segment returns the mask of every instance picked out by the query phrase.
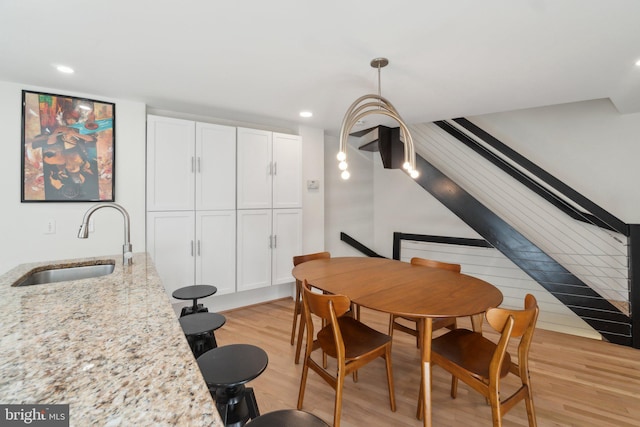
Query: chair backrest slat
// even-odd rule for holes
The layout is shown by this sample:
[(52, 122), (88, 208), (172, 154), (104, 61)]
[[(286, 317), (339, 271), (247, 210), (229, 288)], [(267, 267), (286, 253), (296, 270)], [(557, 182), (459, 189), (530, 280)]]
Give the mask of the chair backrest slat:
[(331, 257), (330, 252), (321, 252), (315, 253), (296, 256), (293, 257), (293, 265), (296, 266), (302, 263), (313, 260), (320, 259), (327, 259)]
[(424, 258), (415, 257), (410, 259), (410, 263), (413, 265), (417, 265), (422, 266), (442, 269), (455, 272), (460, 273), (461, 269), (460, 264), (456, 264), (443, 262)]
[(526, 307), (524, 310), (512, 310), (501, 308), (492, 308), (486, 311), (487, 322), (498, 332), (502, 332), (507, 321), (511, 316), (514, 320), (514, 324), (511, 333), (511, 337), (521, 337), (528, 329), (532, 324), (532, 320), (537, 314), (537, 305)]
[(302, 288), (303, 290), (303, 301), (306, 299), (310, 312), (319, 317), (326, 320), (330, 320), (331, 316), (329, 302), (331, 302), (336, 316), (339, 317), (345, 313), (350, 309), (350, 302), (349, 298), (343, 295), (338, 295), (314, 293), (310, 289), (310, 284), (304, 279)]

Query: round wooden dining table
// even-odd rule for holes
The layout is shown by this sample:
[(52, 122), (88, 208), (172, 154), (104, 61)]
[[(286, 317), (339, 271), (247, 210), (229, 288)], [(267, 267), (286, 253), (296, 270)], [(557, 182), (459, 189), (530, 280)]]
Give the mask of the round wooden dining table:
[(346, 295), (353, 303), (374, 310), (402, 316), (419, 318), (422, 322), (421, 330), (423, 331), (421, 354), (421, 398), (418, 417), (422, 418), (425, 426), (431, 426), (431, 352), (432, 322), (434, 318), (472, 316), (474, 330), (481, 329), (482, 315), (488, 308), (496, 307), (502, 303), (503, 295), (496, 287), (480, 279), (463, 274), (435, 268), (413, 265), (409, 263), (383, 258), (361, 257), (336, 257), (305, 262), (294, 267), (292, 273), (295, 278), (301, 281), (306, 280), (314, 287), (329, 293)]

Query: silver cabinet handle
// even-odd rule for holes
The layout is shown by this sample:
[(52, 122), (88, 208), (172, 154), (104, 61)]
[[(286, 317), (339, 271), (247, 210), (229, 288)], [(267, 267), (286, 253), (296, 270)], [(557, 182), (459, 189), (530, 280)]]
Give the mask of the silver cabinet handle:
[(273, 248), (277, 248), (277, 235), (274, 235), (273, 237), (274, 241)]
[(195, 158), (196, 157), (192, 156), (191, 161), (191, 172), (194, 173), (195, 163)]
[(277, 162), (273, 162), (273, 174), (274, 176), (277, 175)]
[(200, 173), (201, 173), (201, 157), (198, 157), (197, 160), (197, 172)]
[(199, 239), (197, 242), (197, 256), (200, 256), (201, 254), (201, 242)]

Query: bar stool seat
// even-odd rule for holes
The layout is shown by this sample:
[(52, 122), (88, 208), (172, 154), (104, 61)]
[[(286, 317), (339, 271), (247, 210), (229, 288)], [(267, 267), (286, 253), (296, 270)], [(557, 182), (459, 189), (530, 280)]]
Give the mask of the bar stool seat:
[(253, 389), (244, 385), (259, 376), (267, 367), (268, 359), (266, 352), (259, 347), (247, 344), (232, 344), (215, 348), (206, 352), (197, 358), (197, 362), (210, 391), (215, 398), (216, 406), (225, 426), (239, 427), (244, 426), (249, 419), (254, 419), (260, 415)]
[(226, 322), (226, 318), (222, 315), (217, 313), (201, 312), (181, 317), (179, 321), (184, 333), (191, 348), (195, 358), (197, 358), (202, 354), (211, 349), (217, 348), (217, 343), (214, 331), (223, 326)]
[(214, 286), (208, 285), (195, 285), (179, 288), (172, 293), (172, 298), (183, 300), (192, 300), (193, 302), (192, 307), (183, 307), (181, 311), (181, 317), (192, 314), (202, 312), (208, 312), (208, 309), (201, 304), (197, 304), (197, 300), (200, 298), (204, 298), (212, 295), (216, 293), (218, 289)]
[(287, 409), (283, 410), (278, 410), (261, 415), (247, 423), (247, 426), (254, 427), (329, 427), (329, 424), (328, 424), (318, 417), (310, 413), (295, 409)]

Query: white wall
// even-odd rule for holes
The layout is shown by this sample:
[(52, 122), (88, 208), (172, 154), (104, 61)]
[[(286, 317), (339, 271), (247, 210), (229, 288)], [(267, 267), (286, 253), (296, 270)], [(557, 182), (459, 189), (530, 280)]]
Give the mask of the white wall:
[[(302, 170), (303, 188), (303, 253), (311, 253), (323, 251), (325, 247), (324, 225), (325, 219), (325, 188), (324, 165), (324, 133), (322, 129), (300, 126), (299, 134), (302, 138), (303, 165)], [(318, 182), (319, 189), (310, 189), (306, 186), (310, 180)]]
[[(0, 131), (5, 149), (1, 158), (0, 179), (0, 198), (2, 205), (0, 227), (0, 274), (22, 263), (90, 256), (121, 255), (124, 236), (122, 216), (116, 211), (102, 209), (94, 214), (95, 232), (87, 239), (77, 239), (77, 234), (84, 212), (94, 203), (21, 203), (21, 106), (23, 89), (108, 101), (116, 103), (116, 119), (115, 200), (127, 209), (131, 218), (131, 238), (134, 251), (145, 251), (145, 105), (141, 103), (100, 97), (85, 93), (72, 93), (51, 88), (41, 88), (0, 81)], [(56, 224), (56, 234), (44, 234), (46, 222), (52, 218)]]
[(393, 232), (399, 232), (429, 235), (471, 238), (482, 238), (478, 234), (429, 193), (425, 190), (403, 171), (398, 169), (383, 169), (381, 158), (377, 156), (374, 161), (376, 165), (374, 169), (375, 188), (374, 197), (375, 250), (382, 255), (391, 258), (393, 254)]
[(325, 202), (325, 248), (334, 256), (361, 256), (362, 254), (340, 240), (340, 232), (344, 232), (375, 251), (374, 214), (374, 192), (373, 165), (371, 153), (360, 151), (349, 143), (348, 148), (348, 160), (351, 177), (347, 180), (341, 179), (336, 156), (339, 150), (339, 144), (336, 137), (325, 136), (325, 175), (326, 179)]

